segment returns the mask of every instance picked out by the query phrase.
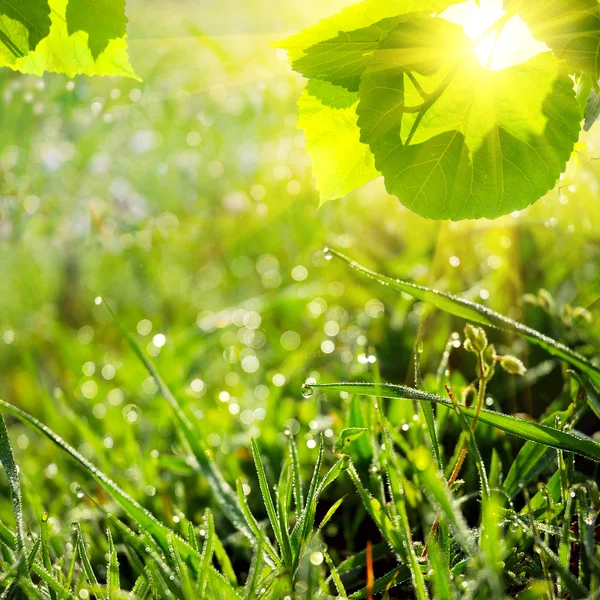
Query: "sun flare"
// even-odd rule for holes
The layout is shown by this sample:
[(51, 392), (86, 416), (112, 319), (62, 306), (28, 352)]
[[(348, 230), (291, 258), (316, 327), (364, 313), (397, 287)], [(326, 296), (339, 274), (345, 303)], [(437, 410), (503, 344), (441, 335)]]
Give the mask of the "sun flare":
[[(534, 39), (526, 25), (518, 16), (513, 16), (504, 26), (499, 35), (490, 34), (476, 44), (476, 52), (481, 65), (492, 70), (500, 70), (523, 62), (535, 55), (548, 49), (546, 45)], [(460, 4), (451, 6), (439, 16), (462, 26), (466, 34), (472, 39), (476, 39), (505, 14), (502, 5), (502, 0), (481, 0), (479, 8), (474, 0), (470, 0)]]

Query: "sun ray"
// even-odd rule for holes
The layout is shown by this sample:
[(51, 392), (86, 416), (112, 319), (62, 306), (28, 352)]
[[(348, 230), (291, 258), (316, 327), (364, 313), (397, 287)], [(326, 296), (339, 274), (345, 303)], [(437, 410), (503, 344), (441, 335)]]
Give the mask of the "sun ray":
[[(524, 62), (535, 55), (548, 50), (545, 44), (534, 39), (526, 25), (518, 16), (513, 16), (497, 34), (491, 33), (476, 44), (476, 52), (481, 65), (492, 70), (500, 70)], [(465, 32), (471, 39), (475, 40), (497, 21), (503, 17), (506, 13), (502, 7), (502, 0), (482, 0), (479, 8), (474, 0), (470, 0), (461, 4), (453, 5), (439, 16), (462, 26)]]

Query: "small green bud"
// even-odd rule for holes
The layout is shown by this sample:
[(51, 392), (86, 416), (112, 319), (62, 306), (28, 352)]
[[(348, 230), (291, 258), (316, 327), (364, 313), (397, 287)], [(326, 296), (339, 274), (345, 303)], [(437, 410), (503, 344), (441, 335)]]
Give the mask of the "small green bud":
[(522, 362), (517, 358), (513, 356), (507, 355), (502, 357), (500, 363), (502, 368), (508, 373), (515, 375), (524, 375), (527, 369)]
[(464, 346), (466, 350), (477, 353), (484, 351), (488, 345), (486, 333), (482, 328), (474, 327), (469, 324), (467, 324), (464, 331), (466, 340), (465, 338)]
[(484, 359), (486, 363), (486, 364), (490, 365), (494, 363), (495, 362), (496, 354), (495, 348), (493, 344), (491, 344), (485, 349), (484, 354)]

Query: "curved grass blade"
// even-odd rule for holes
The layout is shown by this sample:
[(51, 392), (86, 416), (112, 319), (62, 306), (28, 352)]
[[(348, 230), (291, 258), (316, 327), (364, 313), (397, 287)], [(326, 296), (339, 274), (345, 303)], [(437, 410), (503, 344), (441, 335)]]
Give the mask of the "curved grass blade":
[(10, 529), (0, 521), (0, 542), (6, 546), (10, 550), (15, 551), (17, 546), (16, 537), (10, 530)]
[(77, 600), (77, 597), (73, 594), (58, 581), (55, 578), (51, 572), (49, 572), (37, 563), (34, 563), (32, 567), (32, 572), (34, 573), (42, 580), (53, 590), (58, 594), (61, 599), (68, 600)]
[(383, 285), (408, 294), (421, 301), (429, 303), (446, 312), (473, 322), (514, 333), (545, 349), (549, 353), (562, 359), (586, 373), (596, 388), (600, 389), (600, 369), (593, 364), (583, 356), (561, 343), (523, 324), (508, 318), (480, 304), (447, 293), (383, 275), (368, 269), (337, 251), (328, 248), (325, 253), (337, 256), (358, 272), (374, 280)]
[(252, 533), (247, 527), (240, 507), (233, 491), (220, 472), (211, 458), (211, 454), (195, 430), (176, 398), (162, 378), (154, 365), (144, 353), (138, 343), (120, 321), (115, 311), (108, 302), (104, 303), (133, 352), (137, 356), (156, 383), (161, 393), (167, 401), (172, 411), (176, 428), (183, 443), (196, 460), (196, 465), (209, 484), (224, 512), (235, 527), (253, 542)]
[[(68, 444), (65, 440), (39, 421), (24, 411), (0, 399), (0, 406), (39, 432), (68, 454), (86, 470), (96, 481), (122, 508), (127, 515), (158, 541), (165, 551), (168, 549), (168, 536), (173, 534), (171, 530), (163, 524), (153, 515), (132, 498), (105, 474)], [(191, 560), (199, 564), (200, 557), (196, 551), (184, 540), (178, 536), (174, 535), (174, 541), (184, 560)]]
[(237, 479), (237, 487), (239, 502), (248, 525), (252, 531), (254, 537), (257, 541), (257, 545), (265, 551), (269, 558), (269, 566), (280, 566), (281, 562), (275, 549), (252, 513), (243, 490), (243, 485), (241, 479)]
[[(550, 427), (501, 413), (485, 409), (481, 409), (479, 416), (480, 421), (518, 437), (561, 450), (578, 454), (600, 463), (600, 444), (589, 439), (581, 437)], [(423, 400), (440, 404), (453, 408), (451, 401), (442, 397), (404, 386), (386, 383), (379, 384), (356, 382), (346, 383), (338, 382), (327, 384), (311, 384), (311, 387), (380, 397), (413, 400)], [(461, 411), (467, 418), (472, 419), (476, 409), (461, 406)]]
[(320, 532), (330, 520), (338, 509), (344, 500), (345, 500), (346, 496), (342, 496), (332, 505), (323, 518), (317, 529), (317, 532)]
[(229, 583), (237, 587), (237, 579), (230, 559), (221, 541), (218, 536), (215, 536), (214, 541), (214, 553), (219, 564), (222, 573)]
[(0, 460), (6, 472), (12, 499), (13, 511), (15, 517), (16, 527), (16, 549), (20, 562), (19, 573), (23, 574), (23, 570), (26, 564), (25, 537), (25, 529), (23, 515), (21, 490), (18, 471), (5, 422), (3, 417), (0, 413)]

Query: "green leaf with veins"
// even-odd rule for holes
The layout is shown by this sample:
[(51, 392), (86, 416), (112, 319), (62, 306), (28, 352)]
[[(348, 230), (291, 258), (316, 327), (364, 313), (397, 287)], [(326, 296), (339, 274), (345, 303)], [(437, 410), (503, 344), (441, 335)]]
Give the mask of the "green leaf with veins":
[(39, 42), (50, 33), (50, 8), (48, 0), (0, 0), (0, 41), (14, 56), (21, 56), (36, 48)]
[(357, 124), (356, 108), (358, 95), (324, 81), (312, 80), (298, 101), (299, 111), (298, 127), (305, 130), (306, 148), (312, 160), (312, 169), (320, 195), (321, 203), (339, 198), (379, 176), (374, 164), (374, 158), (368, 146), (360, 142), (360, 134)]
[(600, 5), (597, 0), (505, 0), (504, 5), (507, 10), (518, 13), (519, 17), (528, 25), (533, 36), (544, 43), (555, 52), (558, 57), (565, 60), (573, 70), (583, 71), (595, 81), (600, 80)]
[[(67, 22), (67, 6), (71, 7), (73, 0), (50, 0), (51, 16), (52, 23), (49, 35), (40, 41), (35, 49), (24, 56), (10, 61), (0, 51), (0, 66), (9, 65), (20, 72), (41, 76), (45, 71), (62, 73), (72, 77), (78, 74), (95, 75), (124, 76), (139, 79), (130, 65), (127, 53), (127, 47), (124, 37), (110, 39), (102, 52), (96, 57), (90, 47), (91, 44), (97, 50), (105, 41), (99, 42), (98, 31), (103, 31), (107, 37), (106, 28), (99, 24), (97, 29), (89, 27), (93, 33), (91, 39), (89, 32), (81, 30), (71, 31), (72, 24)], [(124, 19), (124, 12), (114, 15), (115, 20)], [(76, 3), (83, 0), (75, 0)]]
[(395, 17), (384, 19), (370, 26), (349, 32), (340, 32), (336, 37), (319, 43), (307, 49), (304, 54), (292, 64), (293, 69), (307, 78), (321, 79), (343, 87), (350, 91), (358, 91), (362, 74), (373, 52), (388, 35), (393, 30), (403, 21), (407, 19), (410, 15), (402, 15)]
[(362, 141), (368, 143), (374, 155), (377, 170), (383, 174), (388, 191), (398, 197), (405, 206), (424, 217), (439, 219), (492, 218), (527, 207), (552, 188), (565, 167), (579, 134), (582, 115), (574, 94), (572, 82), (560, 61), (550, 53), (541, 54), (522, 64), (499, 71), (488, 71), (479, 64), (472, 43), (458, 26), (441, 19), (417, 18), (402, 24), (383, 41), (368, 63), (359, 91), (358, 120)]
[(68, 0), (66, 18), (69, 35), (78, 31), (88, 32), (88, 45), (95, 60), (106, 48), (111, 40), (125, 37), (127, 20), (125, 13), (125, 0)]
[(413, 12), (420, 12), (430, 14), (442, 12), (451, 5), (460, 3), (465, 0), (365, 0), (351, 5), (331, 17), (322, 20), (315, 25), (304, 30), (277, 44), (281, 48), (287, 50), (291, 61), (295, 61), (305, 54), (306, 50), (319, 43), (335, 38), (342, 32), (351, 32), (355, 30), (361, 30), (388, 18), (393, 18)]

